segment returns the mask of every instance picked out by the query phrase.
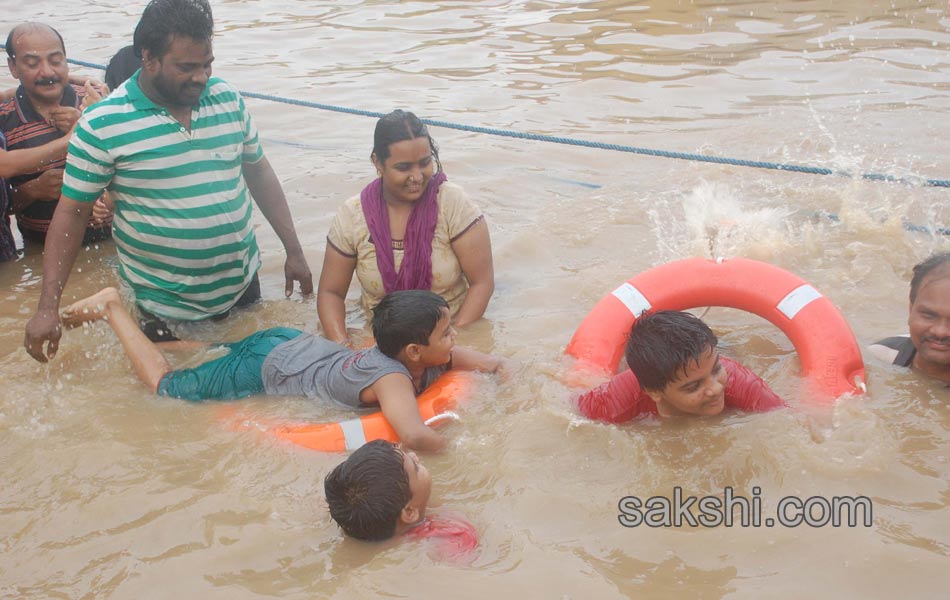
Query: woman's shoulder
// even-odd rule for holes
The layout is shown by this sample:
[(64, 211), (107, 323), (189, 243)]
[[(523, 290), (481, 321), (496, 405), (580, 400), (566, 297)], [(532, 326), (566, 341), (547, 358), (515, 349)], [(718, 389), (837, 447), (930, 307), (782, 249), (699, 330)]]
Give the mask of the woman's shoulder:
[(469, 197), (463, 188), (459, 185), (446, 180), (441, 186), (439, 190), (438, 198), (441, 214), (447, 216), (454, 218), (473, 218), (481, 214), (481, 210)]
[(328, 234), (329, 241), (336, 246), (338, 250), (348, 255), (355, 255), (359, 241), (364, 236), (368, 237), (367, 225), (363, 214), (359, 195), (355, 195), (342, 203), (338, 208)]
[(337, 220), (342, 220), (348, 223), (360, 222), (365, 220), (363, 214), (360, 195), (357, 194), (348, 198), (341, 203), (337, 210)]
[(479, 207), (469, 199), (462, 187), (446, 180), (441, 186), (439, 192), (439, 220), (443, 225), (450, 241), (454, 240), (465, 232), (475, 223), (482, 218), (482, 213)]
[(361, 201), (361, 194), (356, 194), (349, 197), (343, 201), (339, 208), (340, 212), (344, 210), (351, 212), (356, 211), (362, 212)]
[(442, 183), (439, 189), (438, 198), (440, 202), (444, 204), (449, 203), (466, 203), (471, 204), (471, 201), (463, 188), (459, 185), (447, 180)]

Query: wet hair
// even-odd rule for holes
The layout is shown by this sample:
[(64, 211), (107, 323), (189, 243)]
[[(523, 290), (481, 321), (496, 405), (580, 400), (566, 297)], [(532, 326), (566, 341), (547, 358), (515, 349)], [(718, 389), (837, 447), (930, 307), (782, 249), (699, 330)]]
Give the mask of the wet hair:
[(379, 349), (387, 356), (394, 358), (404, 348), (410, 344), (428, 345), (429, 339), (438, 322), (449, 308), (447, 301), (436, 293), (425, 290), (404, 290), (390, 293), (383, 298), (373, 311), (372, 326), (374, 336)]
[(64, 41), (60, 33), (54, 28), (44, 23), (32, 22), (26, 22), (18, 25), (11, 29), (7, 37), (5, 47), (8, 57), (15, 60), (16, 58), (14, 46), (14, 40), (21, 31), (25, 29), (40, 29), (44, 28), (53, 32), (57, 37), (60, 43), (62, 49), (65, 55), (65, 46)]
[(151, 0), (144, 10), (134, 32), (133, 38), (134, 54), (141, 59), (144, 50), (148, 50), (152, 57), (161, 58), (168, 50), (175, 36), (181, 36), (200, 41), (211, 41), (214, 23), (211, 8), (206, 0)]
[(641, 315), (634, 323), (625, 351), (625, 359), (644, 390), (661, 391), (685, 372), (690, 363), (697, 363), (704, 353), (716, 347), (718, 339), (709, 327), (699, 318), (689, 313), (678, 311), (660, 311)]
[(941, 252), (933, 255), (913, 267), (913, 274), (910, 286), (910, 303), (915, 302), (919, 288), (924, 279), (933, 272), (945, 266), (950, 271), (950, 252)]
[(134, 51), (134, 46), (130, 45), (119, 50), (112, 58), (109, 62), (105, 72), (104, 80), (110, 90), (114, 90), (136, 72), (141, 66), (141, 57), (136, 55)]
[(360, 540), (379, 541), (392, 537), (395, 533), (401, 512), (412, 498), (409, 479), (404, 466), (404, 455), (393, 443), (383, 440), (374, 440), (362, 446), (330, 472), (324, 480), (325, 494), (331, 516), (347, 535)]
[(382, 165), (390, 156), (389, 146), (394, 143), (424, 137), (428, 139), (433, 158), (437, 167), (437, 171), (442, 171), (442, 166), (439, 158), (437, 146), (428, 131), (427, 127), (414, 113), (396, 109), (378, 120), (374, 134), (374, 144), (372, 153)]

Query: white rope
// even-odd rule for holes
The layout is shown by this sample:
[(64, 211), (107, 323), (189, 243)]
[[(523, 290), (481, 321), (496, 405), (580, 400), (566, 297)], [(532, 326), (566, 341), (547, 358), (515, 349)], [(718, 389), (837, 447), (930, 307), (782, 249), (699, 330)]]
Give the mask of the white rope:
[(448, 420), (459, 421), (461, 417), (453, 411), (446, 411), (446, 412), (436, 415), (430, 418), (424, 422), (426, 426), (431, 426), (434, 424), (444, 420)]

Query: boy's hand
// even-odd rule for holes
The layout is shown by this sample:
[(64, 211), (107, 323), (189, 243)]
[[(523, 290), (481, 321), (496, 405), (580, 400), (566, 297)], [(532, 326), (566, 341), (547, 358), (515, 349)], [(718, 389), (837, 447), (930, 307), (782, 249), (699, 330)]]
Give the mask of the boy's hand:
[(60, 106), (51, 110), (48, 122), (55, 128), (64, 133), (69, 133), (79, 119), (81, 112), (75, 108), (67, 106)]
[(93, 221), (97, 226), (103, 224), (113, 214), (113, 210), (107, 202), (102, 198), (96, 200), (93, 206), (92, 217)]
[(517, 362), (510, 359), (499, 358), (499, 362), (494, 372), (498, 376), (501, 381), (506, 382), (513, 379), (519, 366)]
[(98, 102), (104, 97), (108, 95), (110, 91), (108, 87), (103, 83), (93, 80), (87, 80), (84, 85), (86, 92), (82, 102), (82, 109), (84, 110), (89, 107)]

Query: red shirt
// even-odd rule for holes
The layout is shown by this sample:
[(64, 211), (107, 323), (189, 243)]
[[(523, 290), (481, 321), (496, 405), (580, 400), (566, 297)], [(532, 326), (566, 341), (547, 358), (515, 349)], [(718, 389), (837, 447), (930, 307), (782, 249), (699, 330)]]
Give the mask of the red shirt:
[[(633, 372), (628, 370), (614, 376), (611, 380), (581, 395), (578, 399), (578, 407), (581, 413), (591, 419), (616, 423), (624, 422), (641, 415), (658, 414), (655, 403), (640, 386)], [(727, 374), (727, 381), (725, 391), (725, 406), (748, 412), (764, 412), (786, 406), (783, 400), (769, 388), (767, 384), (750, 370), (737, 362), (721, 356), (720, 361)]]
[(429, 540), (434, 542), (434, 551), (431, 556), (437, 560), (465, 563), (472, 561), (476, 557), (475, 553), (479, 544), (477, 532), (471, 524), (461, 518), (444, 515), (427, 517), (421, 522), (413, 526), (405, 535), (409, 540)]

